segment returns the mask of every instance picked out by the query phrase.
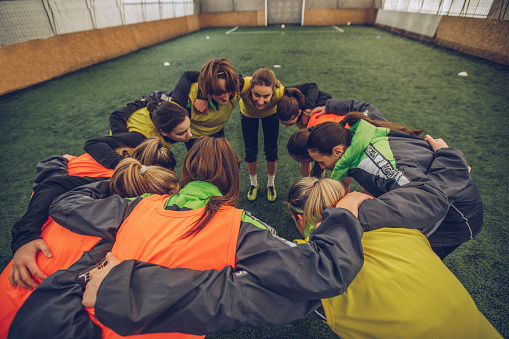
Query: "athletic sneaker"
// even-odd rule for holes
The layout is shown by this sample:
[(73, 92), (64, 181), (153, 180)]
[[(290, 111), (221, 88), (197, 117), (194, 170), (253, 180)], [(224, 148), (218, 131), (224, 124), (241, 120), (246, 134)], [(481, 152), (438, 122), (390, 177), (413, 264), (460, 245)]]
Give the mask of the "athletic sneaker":
[(267, 189), (267, 197), (268, 201), (272, 202), (276, 200), (277, 195), (276, 191), (275, 186), (268, 186)]
[(247, 195), (247, 197), (249, 201), (253, 201), (255, 200), (257, 196), (258, 186), (251, 185)]

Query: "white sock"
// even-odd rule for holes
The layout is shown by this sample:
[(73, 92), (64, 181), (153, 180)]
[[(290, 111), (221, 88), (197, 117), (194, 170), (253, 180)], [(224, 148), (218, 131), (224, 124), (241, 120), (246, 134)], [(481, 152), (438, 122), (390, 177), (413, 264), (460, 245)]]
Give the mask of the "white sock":
[(274, 175), (270, 175), (269, 173), (268, 178), (267, 187), (274, 186), (275, 177), (275, 173)]
[(257, 174), (253, 175), (249, 175), (251, 183), (251, 185), (256, 187), (257, 186), (258, 186), (257, 178)]

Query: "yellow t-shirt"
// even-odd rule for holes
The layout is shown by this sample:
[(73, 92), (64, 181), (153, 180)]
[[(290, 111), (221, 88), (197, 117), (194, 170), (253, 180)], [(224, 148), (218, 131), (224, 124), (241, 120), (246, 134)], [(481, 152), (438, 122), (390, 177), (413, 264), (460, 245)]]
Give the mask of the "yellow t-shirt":
[(244, 85), (240, 93), (241, 98), (239, 104), (241, 112), (244, 116), (251, 118), (264, 118), (271, 115), (276, 113), (277, 108), (277, 104), (284, 94), (284, 86), (280, 86), (280, 87), (276, 89), (271, 98), (268, 106), (260, 110), (256, 108), (251, 99), (250, 89), (250, 85), (252, 77), (245, 77)]
[(135, 111), (127, 120), (127, 127), (130, 132), (138, 132), (149, 138), (154, 136), (158, 136), (161, 142), (165, 147), (170, 148), (172, 145), (172, 143), (166, 141), (161, 134), (157, 131), (155, 126), (150, 118), (150, 114), (147, 108), (145, 107)]
[[(193, 139), (205, 135), (211, 135), (217, 133), (222, 129), (223, 125), (229, 118), (236, 105), (237, 96), (235, 95), (229, 102), (224, 105), (218, 105), (218, 109), (216, 109), (209, 104), (207, 114), (198, 114), (193, 104), (191, 105), (191, 131)], [(193, 83), (190, 90), (189, 97), (192, 103), (196, 100), (198, 89), (198, 83)]]

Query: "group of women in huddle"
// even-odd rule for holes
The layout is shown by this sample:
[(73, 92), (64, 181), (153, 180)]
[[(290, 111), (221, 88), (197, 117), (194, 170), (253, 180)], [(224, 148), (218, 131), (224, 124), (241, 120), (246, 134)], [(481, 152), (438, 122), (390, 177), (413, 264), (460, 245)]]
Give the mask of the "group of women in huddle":
[[(199, 73), (186, 72), (173, 92), (156, 92), (111, 114), (111, 136), (88, 141), (82, 157), (53, 157), (41, 163), (28, 211), (13, 228), (13, 261), (0, 276), (2, 298), (6, 306), (0, 311), (1, 337), (117, 337), (121, 335), (138, 335), (174, 338), (263, 325), (291, 322), (313, 313), (322, 318), (340, 338), (476, 337), (499, 338), (499, 334), (479, 311), (468, 293), (440, 259), (478, 233), (482, 226), (482, 203), (463, 154), (439, 139), (418, 137), (422, 133), (386, 121), (376, 106), (351, 100), (334, 100), (311, 83), (285, 89), (270, 70), (260, 69), (251, 77), (240, 77), (226, 59), (208, 61)], [(236, 207), (240, 192), (240, 160), (225, 137), (223, 126), (240, 97), (241, 121), (250, 178), (249, 201), (257, 198), (256, 164), (258, 125), (262, 121), (268, 173), (267, 200), (276, 200), (274, 181), (277, 159), (277, 134), (279, 123), (309, 127), (293, 134), (287, 146), (291, 157), (300, 162), (302, 178), (291, 187), (285, 205), (304, 239), (293, 243), (279, 237), (267, 223)], [(180, 181), (174, 173), (175, 161), (169, 148), (174, 142), (185, 142), (188, 150), (183, 160)], [(350, 177), (360, 183), (366, 192), (349, 192)], [(332, 170), (331, 179), (323, 179), (323, 169)], [(309, 163), (317, 162), (312, 171)]]

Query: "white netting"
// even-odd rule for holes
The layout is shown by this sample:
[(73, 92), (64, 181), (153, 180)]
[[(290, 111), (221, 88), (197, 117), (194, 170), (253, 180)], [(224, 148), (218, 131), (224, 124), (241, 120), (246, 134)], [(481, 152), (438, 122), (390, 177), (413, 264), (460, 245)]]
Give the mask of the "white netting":
[(177, 1), (167, 0), (70, 0), (63, 1), (58, 0), (0, 0), (0, 42), (2, 46), (37, 39), (42, 39), (57, 35), (95, 29), (180, 17), (194, 14), (194, 7), (193, 0), (181, 0)]

